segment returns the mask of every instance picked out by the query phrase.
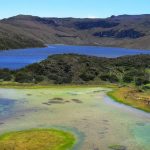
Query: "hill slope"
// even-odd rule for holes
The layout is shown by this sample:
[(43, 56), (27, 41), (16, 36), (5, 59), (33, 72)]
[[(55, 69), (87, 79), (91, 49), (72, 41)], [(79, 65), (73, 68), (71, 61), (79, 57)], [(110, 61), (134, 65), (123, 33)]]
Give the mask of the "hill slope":
[(133, 83), (137, 85), (143, 85), (150, 83), (150, 55), (146, 55), (128, 56), (116, 58), (106, 58), (80, 55), (72, 54), (66, 54), (62, 55), (54, 55), (50, 56), (45, 60), (41, 62), (30, 65), (25, 68), (16, 71), (2, 70), (0, 72), (0, 80), (8, 81), (10, 80), (23, 83), (23, 82), (32, 83), (37, 83), (41, 82), (59, 84), (64, 84), (68, 83), (77, 84), (84, 84), (86, 83), (91, 84), (95, 83), (96, 84), (103, 82), (120, 83)]
[(60, 44), (83, 45), (91, 45), (108, 46), (121, 47), (143, 49), (150, 49), (150, 15), (145, 15), (133, 16), (127, 15), (117, 16), (113, 16), (109, 18), (103, 19), (90, 19), (84, 18), (86, 19), (70, 18), (42, 18), (34, 16), (20, 15), (6, 19), (0, 20), (0, 49), (20, 48), (33, 47), (39, 47), (44, 46), (44, 44)]

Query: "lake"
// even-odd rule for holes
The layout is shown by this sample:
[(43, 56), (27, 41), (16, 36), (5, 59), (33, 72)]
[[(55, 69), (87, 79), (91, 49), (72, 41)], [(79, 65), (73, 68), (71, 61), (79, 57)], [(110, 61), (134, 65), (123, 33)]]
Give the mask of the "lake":
[(150, 50), (137, 50), (133, 49), (117, 48), (102, 47), (92, 46), (76, 46), (58, 45), (49, 45), (48, 47), (44, 48), (30, 48), (26, 49), (10, 50), (0, 51), (0, 68), (18, 69), (26, 66), (33, 63), (42, 61), (42, 60), (46, 59), (49, 55), (56, 54), (73, 53), (89, 55), (94, 56), (103, 57), (107, 57), (111, 58), (128, 55), (145, 54), (150, 54)]
[[(34, 128), (53, 128), (71, 132), (76, 136), (77, 142), (72, 150), (112, 150), (108, 147), (114, 145), (119, 145), (123, 147), (123, 148), (119, 150), (149, 150), (150, 146), (150, 114), (113, 101), (106, 94), (110, 89), (95, 87), (52, 87), (53, 88), (27, 89), (6, 89), (0, 88), (0, 107), (5, 109), (1, 109), (0, 114), (0, 134), (20, 130), (26, 130)], [(8, 105), (7, 107), (11, 107), (11, 114), (10, 109), (6, 109), (6, 103)]]

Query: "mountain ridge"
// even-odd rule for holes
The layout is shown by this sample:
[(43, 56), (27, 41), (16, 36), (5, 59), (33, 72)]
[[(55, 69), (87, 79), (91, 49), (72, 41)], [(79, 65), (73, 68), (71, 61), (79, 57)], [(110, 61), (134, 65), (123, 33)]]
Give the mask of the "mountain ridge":
[(142, 49), (146, 49), (150, 50), (150, 14), (145, 14), (141, 15), (127, 15), (113, 16), (106, 18), (94, 18), (96, 19), (90, 18), (58, 18), (52, 17), (50, 18), (46, 17), (42, 17), (27, 15), (18, 15), (13, 17), (7, 18), (0, 20), (0, 49), (26, 48), (31, 47), (43, 47), (47, 44), (55, 44), (78, 45), (94, 45), (99, 46), (118, 47), (127, 48)]

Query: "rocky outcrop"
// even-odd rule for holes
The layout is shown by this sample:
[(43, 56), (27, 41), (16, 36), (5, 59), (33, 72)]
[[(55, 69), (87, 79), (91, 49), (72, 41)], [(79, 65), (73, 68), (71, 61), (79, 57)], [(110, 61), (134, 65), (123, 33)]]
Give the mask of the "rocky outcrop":
[(98, 37), (102, 37), (115, 38), (130, 38), (134, 39), (139, 38), (145, 36), (145, 34), (140, 32), (133, 29), (128, 29), (126, 30), (120, 30), (122, 31), (113, 30), (98, 32), (94, 33), (93, 35)]
[(119, 25), (119, 23), (115, 22), (113, 22), (101, 20), (102, 21), (93, 21), (79, 22), (75, 23), (75, 25), (78, 29), (82, 30), (94, 28), (100, 27), (103, 28), (111, 28)]

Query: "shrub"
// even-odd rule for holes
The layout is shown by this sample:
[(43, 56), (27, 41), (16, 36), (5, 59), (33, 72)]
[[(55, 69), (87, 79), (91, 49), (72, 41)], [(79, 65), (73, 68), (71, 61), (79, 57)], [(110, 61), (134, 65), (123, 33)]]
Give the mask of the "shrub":
[(126, 73), (123, 77), (123, 82), (129, 83), (133, 81), (134, 80), (132, 75), (131, 77), (131, 75), (127, 73), (127, 75)]
[(0, 70), (0, 79), (4, 80), (5, 81), (10, 81), (12, 78), (11, 72), (7, 70)]
[(82, 80), (87, 81), (94, 80), (94, 79), (96, 76), (94, 73), (90, 72), (85, 72), (81, 74), (80, 77)]
[(146, 79), (142, 77), (141, 78), (139, 77), (135, 79), (135, 85), (138, 86), (144, 85), (149, 83), (149, 80)]
[(40, 75), (35, 75), (34, 78), (36, 83), (41, 82), (44, 80), (44, 76)]
[(104, 81), (108, 81), (109, 79), (109, 74), (102, 74), (100, 77), (100, 79)]
[(100, 77), (100, 79), (104, 81), (108, 81), (114, 83), (114, 82), (118, 82), (119, 80), (117, 76), (113, 74), (109, 75), (111, 74), (102, 74)]
[(15, 76), (15, 81), (21, 83), (29, 83), (34, 82), (34, 80), (33, 76), (27, 73), (23, 72), (18, 72)]

